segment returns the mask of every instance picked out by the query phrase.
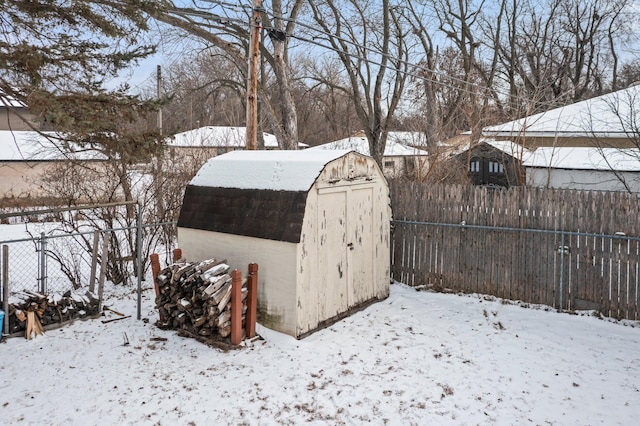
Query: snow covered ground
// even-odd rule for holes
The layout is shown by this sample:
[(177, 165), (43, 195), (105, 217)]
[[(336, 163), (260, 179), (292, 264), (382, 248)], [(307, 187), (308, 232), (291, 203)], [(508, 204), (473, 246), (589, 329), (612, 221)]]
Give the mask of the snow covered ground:
[[(242, 349), (225, 353), (153, 326), (156, 317), (150, 289), (144, 292), (142, 313), (148, 322), (135, 320), (136, 295), (109, 299), (107, 305), (133, 317), (105, 324), (100, 319), (81, 321), (30, 341), (15, 337), (0, 345), (0, 421), (4, 424), (104, 425), (271, 424), (505, 424), (637, 425), (640, 403), (640, 327), (595, 318), (520, 307), (481, 297), (422, 292), (394, 283), (389, 298), (300, 341), (260, 327), (261, 340), (255, 340)], [(108, 311), (107, 318), (117, 317)]]

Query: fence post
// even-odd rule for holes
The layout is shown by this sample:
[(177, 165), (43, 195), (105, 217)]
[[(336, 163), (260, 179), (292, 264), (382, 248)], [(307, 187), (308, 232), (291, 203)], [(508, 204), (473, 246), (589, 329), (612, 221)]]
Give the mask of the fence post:
[(152, 271), (153, 280), (156, 296), (157, 297), (160, 293), (159, 284), (158, 286), (157, 279), (158, 275), (161, 268), (160, 269), (159, 255), (156, 253), (152, 253), (150, 256), (150, 260)]
[(93, 293), (95, 289), (96, 272), (97, 268), (98, 248), (100, 233), (99, 231), (94, 231), (94, 235), (92, 253), (92, 259), (90, 275), (89, 280), (90, 280), (89, 285), (89, 291)]
[(247, 302), (246, 325), (246, 338), (253, 338), (256, 334), (257, 304), (257, 292), (258, 270), (258, 264), (254, 263), (250, 263), (248, 269), (248, 287)]
[(40, 254), (39, 259), (39, 275), (38, 279), (39, 283), (39, 293), (45, 294), (47, 289), (46, 288), (46, 237), (44, 232), (41, 233), (39, 240), (39, 250)]
[(9, 249), (8, 245), (2, 245), (2, 275), (3, 297), (3, 309), (5, 313), (4, 319), (3, 328), (5, 334), (9, 334), (9, 309), (8, 305), (9, 297), (9, 269), (8, 265), (9, 259)]
[(179, 248), (175, 248), (173, 251), (173, 262), (178, 262), (181, 258), (182, 260), (182, 250)]
[(559, 294), (559, 303), (558, 310), (560, 313), (563, 309), (563, 294), (564, 288), (563, 290), (564, 266), (565, 242), (565, 236), (564, 231), (561, 235), (560, 256), (560, 261)]
[(99, 298), (98, 312), (102, 311), (103, 296), (104, 284), (106, 276), (106, 272), (108, 252), (108, 238), (103, 234), (103, 241), (101, 259), (101, 270), (98, 288), (98, 300)]
[(242, 286), (242, 275), (240, 270), (234, 269), (232, 272), (231, 306), (231, 344), (238, 345), (242, 340), (242, 296), (241, 292)]
[(141, 320), (141, 305), (142, 303), (141, 298), (142, 284), (141, 286), (143, 272), (142, 269), (142, 210), (140, 201), (138, 199), (137, 204), (136, 231), (136, 258), (137, 280), (137, 320)]

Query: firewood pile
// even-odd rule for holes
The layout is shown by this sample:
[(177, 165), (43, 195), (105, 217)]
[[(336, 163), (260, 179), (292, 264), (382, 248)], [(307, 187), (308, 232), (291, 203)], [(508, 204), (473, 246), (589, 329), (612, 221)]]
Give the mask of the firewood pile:
[[(159, 312), (160, 320), (156, 323), (159, 328), (179, 330), (181, 334), (196, 338), (207, 343), (220, 337), (227, 338), (231, 332), (231, 311), (232, 277), (229, 270), (229, 266), (225, 260), (219, 261), (210, 259), (197, 263), (177, 262), (160, 271), (157, 277), (157, 282), (159, 293), (156, 299), (156, 307)], [(246, 298), (247, 294), (246, 279), (242, 283), (242, 314), (243, 330), (246, 316)]]
[(27, 339), (43, 333), (45, 327), (56, 324), (61, 324), (71, 320), (97, 316), (100, 308), (99, 298), (88, 290), (81, 290), (69, 291), (63, 294), (53, 293), (46, 295), (25, 290), (12, 294), (9, 300), (9, 334), (24, 332)]

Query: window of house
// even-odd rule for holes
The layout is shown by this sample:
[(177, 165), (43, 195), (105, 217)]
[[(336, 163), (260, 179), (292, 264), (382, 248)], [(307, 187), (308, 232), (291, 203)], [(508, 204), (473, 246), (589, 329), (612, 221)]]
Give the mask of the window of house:
[(469, 169), (470, 172), (475, 173), (479, 172), (480, 170), (480, 162), (479, 160), (475, 160), (475, 161), (470, 162)]
[(489, 173), (504, 173), (504, 168), (503, 164), (494, 161), (490, 161), (489, 164)]
[(384, 161), (384, 167), (387, 168), (394, 168), (395, 166), (395, 162), (393, 161)]

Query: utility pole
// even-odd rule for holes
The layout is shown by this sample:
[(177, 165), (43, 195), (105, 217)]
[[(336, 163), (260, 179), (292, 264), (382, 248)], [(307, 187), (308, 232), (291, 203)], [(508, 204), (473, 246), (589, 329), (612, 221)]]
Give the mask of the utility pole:
[[(156, 208), (158, 216), (163, 221), (166, 213), (165, 208), (165, 204), (161, 188), (164, 180), (162, 151), (159, 151), (154, 159), (156, 171), (153, 170), (153, 161), (152, 164), (152, 172), (155, 192)], [(161, 65), (157, 65), (157, 98), (158, 102), (161, 102), (161, 84), (162, 80), (161, 73)], [(157, 125), (160, 138), (163, 133), (162, 108), (159, 104), (158, 109)], [(138, 275), (140, 275), (141, 271), (138, 271)]]
[[(161, 65), (157, 65), (157, 98), (159, 102), (161, 98)], [(160, 135), (162, 135), (162, 109), (159, 105), (158, 110), (157, 125), (159, 132)]]
[(247, 82), (247, 91), (246, 132), (246, 150), (257, 150), (257, 131), (258, 111), (257, 92), (258, 80), (259, 60), (260, 54), (259, 49), (261, 25), (261, 11), (263, 11), (262, 0), (253, 0), (253, 12), (250, 24), (250, 35), (249, 58)]

